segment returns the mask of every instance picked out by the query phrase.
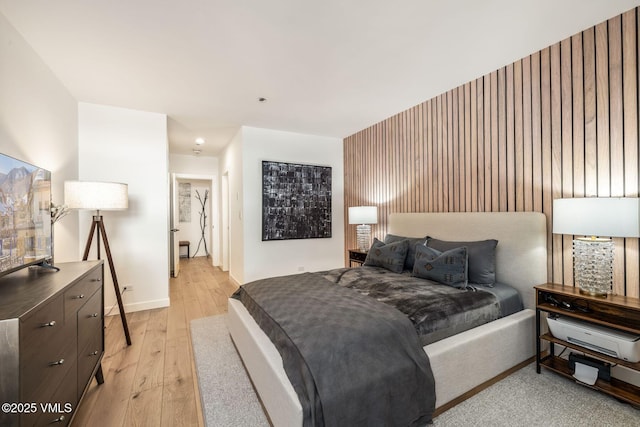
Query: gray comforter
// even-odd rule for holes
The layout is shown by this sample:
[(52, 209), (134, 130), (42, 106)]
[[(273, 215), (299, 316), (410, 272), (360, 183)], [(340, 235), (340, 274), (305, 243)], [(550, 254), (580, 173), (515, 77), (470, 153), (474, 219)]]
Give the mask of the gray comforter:
[(406, 316), (394, 308), (345, 287), (336, 286), (319, 273), (305, 273), (297, 275), (266, 279), (243, 285), (233, 296), (242, 302), (282, 355), (284, 368), (303, 405), (303, 426), (414, 426), (423, 425), (430, 421), (435, 405), (435, 387), (430, 365), (413, 326)]
[(497, 319), (503, 315), (499, 302), (494, 294), (470, 287), (468, 290), (462, 290), (405, 274), (394, 273), (380, 267), (361, 267), (336, 269), (320, 273), (329, 281), (354, 290), (394, 307), (406, 315), (413, 323), (423, 346)]

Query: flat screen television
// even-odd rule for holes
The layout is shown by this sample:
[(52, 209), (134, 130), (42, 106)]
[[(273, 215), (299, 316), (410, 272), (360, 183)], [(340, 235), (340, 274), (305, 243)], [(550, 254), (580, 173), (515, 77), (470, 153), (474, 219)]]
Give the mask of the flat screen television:
[(25, 267), (36, 264), (47, 265), (52, 257), (51, 190), (51, 172), (44, 169), (0, 153), (0, 276), (4, 275)]

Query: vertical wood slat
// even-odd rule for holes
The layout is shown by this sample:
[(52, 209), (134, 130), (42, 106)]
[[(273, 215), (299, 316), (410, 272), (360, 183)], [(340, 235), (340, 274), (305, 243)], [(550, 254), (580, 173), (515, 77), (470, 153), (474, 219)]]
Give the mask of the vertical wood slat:
[[(636, 10), (631, 10), (623, 15), (622, 25), (623, 41), (623, 82), (624, 148), (625, 174), (624, 178), (625, 188), (625, 196), (638, 197), (638, 143), (638, 98), (637, 94), (638, 86), (638, 76), (637, 72), (638, 60), (638, 18)], [(625, 294), (635, 297), (640, 297), (640, 286), (633, 285), (640, 282), (640, 252), (638, 239), (625, 239), (626, 278)]]
[[(387, 214), (398, 211), (538, 211), (546, 214), (548, 229), (548, 279), (573, 286), (572, 237), (551, 234), (552, 200), (559, 197), (617, 196), (637, 197), (639, 188), (638, 95), (640, 79), (638, 69), (640, 13), (634, 9), (506, 66), (389, 118), (344, 140), (345, 219), (348, 207), (369, 202), (378, 204), (380, 217), (375, 232), (380, 239), (385, 235)], [(640, 244), (637, 238), (616, 238), (614, 292), (634, 296), (640, 296)], [(345, 249), (355, 245), (355, 227), (345, 224)]]
[[(560, 171), (562, 180), (561, 185), (561, 197), (573, 197), (573, 161), (572, 157), (573, 145), (573, 105), (572, 92), (573, 88), (572, 75), (572, 43), (571, 39), (566, 39), (560, 45), (560, 63), (561, 101), (561, 148)], [(572, 265), (572, 236), (561, 236), (561, 253), (559, 257), (563, 266), (559, 272), (563, 277), (562, 282), (566, 284), (573, 284), (573, 270), (567, 267)]]
[[(609, 106), (610, 120), (609, 137), (610, 145), (609, 149), (610, 155), (610, 196), (620, 197), (624, 196), (624, 160), (623, 137), (623, 124), (622, 73), (622, 49), (621, 26), (621, 16), (608, 20), (608, 42)], [(624, 295), (625, 264), (624, 255), (624, 238), (614, 238), (615, 253), (614, 262), (613, 292)]]

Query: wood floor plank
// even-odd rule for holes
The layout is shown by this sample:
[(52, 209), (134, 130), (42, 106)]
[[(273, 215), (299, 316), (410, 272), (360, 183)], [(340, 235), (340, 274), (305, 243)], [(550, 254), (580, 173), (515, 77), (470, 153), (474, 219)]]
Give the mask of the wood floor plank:
[(172, 427), (197, 425), (198, 416), (196, 412), (195, 395), (193, 384), (195, 380), (192, 374), (191, 362), (193, 358), (190, 351), (190, 338), (186, 335), (167, 340), (164, 386), (162, 401), (162, 426)]
[(143, 391), (163, 385), (165, 357), (165, 345), (166, 343), (168, 310), (164, 309), (151, 310), (141, 351), (139, 362), (136, 371), (133, 387), (133, 393), (139, 393)]

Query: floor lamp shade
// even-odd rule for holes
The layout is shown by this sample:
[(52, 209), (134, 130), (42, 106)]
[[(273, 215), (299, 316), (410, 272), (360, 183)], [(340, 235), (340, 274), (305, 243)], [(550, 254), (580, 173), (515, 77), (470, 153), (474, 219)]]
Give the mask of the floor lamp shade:
[(83, 181), (65, 181), (64, 186), (65, 203), (69, 209), (108, 210), (123, 210), (128, 208), (128, 185), (123, 183), (107, 182)]
[(377, 207), (373, 206), (357, 206), (348, 208), (348, 216), (349, 224), (358, 224), (356, 228), (356, 233), (358, 248), (359, 250), (364, 252), (369, 249), (371, 236), (371, 228), (369, 224), (377, 224)]
[(613, 276), (614, 245), (610, 237), (640, 237), (640, 198), (602, 198), (585, 198), (556, 199), (553, 203), (553, 233), (587, 237), (578, 237), (573, 240), (574, 270), (575, 281), (583, 292), (595, 295), (606, 295), (611, 291)]

